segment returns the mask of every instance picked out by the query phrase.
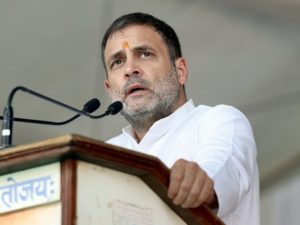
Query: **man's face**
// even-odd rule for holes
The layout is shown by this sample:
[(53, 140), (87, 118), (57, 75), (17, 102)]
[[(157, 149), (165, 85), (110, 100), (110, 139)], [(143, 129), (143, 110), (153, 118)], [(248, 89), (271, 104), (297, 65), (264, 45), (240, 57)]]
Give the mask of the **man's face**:
[(157, 106), (161, 109), (168, 107), (173, 111), (185, 102), (185, 97), (183, 87), (186, 80), (186, 65), (184, 59), (181, 58), (176, 60), (175, 65), (171, 63), (167, 47), (159, 34), (152, 28), (148, 26), (132, 25), (121, 30), (115, 33), (108, 39), (104, 54), (108, 77), (105, 81), (105, 86), (110, 96), (113, 101), (118, 100), (122, 101), (124, 106), (123, 113), (132, 114), (149, 112), (157, 110)]

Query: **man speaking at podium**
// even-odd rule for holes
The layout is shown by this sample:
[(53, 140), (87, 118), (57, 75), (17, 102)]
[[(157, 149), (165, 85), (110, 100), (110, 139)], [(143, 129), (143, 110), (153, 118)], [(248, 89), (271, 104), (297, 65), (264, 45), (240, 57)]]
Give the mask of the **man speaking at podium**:
[(186, 59), (182, 57), (180, 44), (177, 35), (171, 27), (162, 21), (150, 15), (142, 13), (132, 13), (121, 17), (114, 21), (107, 30), (102, 42), (102, 57), (107, 76), (105, 83), (106, 90), (113, 101), (120, 100), (123, 104), (122, 114), (131, 125), (122, 129), (122, 134), (109, 140), (108, 143), (152, 155), (157, 157), (171, 169), (170, 181), (168, 193), (174, 204), (179, 205), (184, 208), (193, 208), (205, 204), (214, 209), (219, 217), (228, 225), (259, 225), (259, 190), (258, 171), (256, 159), (256, 147), (250, 124), (243, 114), (233, 107), (222, 105), (211, 107), (203, 105), (195, 107), (192, 101), (187, 99), (184, 86), (187, 80), (187, 64)]

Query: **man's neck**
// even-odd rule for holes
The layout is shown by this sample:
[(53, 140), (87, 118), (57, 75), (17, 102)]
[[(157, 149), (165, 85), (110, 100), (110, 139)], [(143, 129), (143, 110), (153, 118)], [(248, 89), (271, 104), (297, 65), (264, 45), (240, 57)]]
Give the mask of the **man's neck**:
[(165, 112), (161, 114), (156, 113), (156, 114), (151, 113), (147, 113), (134, 119), (129, 117), (127, 118), (125, 117), (132, 127), (132, 134), (133, 132), (135, 138), (138, 143), (142, 140), (151, 127), (155, 122), (168, 116), (175, 112), (176, 110), (186, 103), (187, 99), (186, 98), (185, 93), (183, 93), (178, 101), (174, 104), (168, 114), (165, 110)]
[(152, 122), (149, 122), (149, 121), (146, 123), (141, 124), (143, 125), (132, 124), (132, 130), (135, 140), (139, 143), (144, 137), (154, 123), (156, 121)]
[(148, 117), (147, 120), (139, 121), (131, 121), (132, 131), (133, 134), (135, 139), (138, 143), (143, 139), (146, 134), (155, 122), (166, 117), (170, 115), (180, 107), (183, 105), (181, 105), (176, 107), (175, 107), (172, 112), (168, 115), (166, 115), (159, 117)]

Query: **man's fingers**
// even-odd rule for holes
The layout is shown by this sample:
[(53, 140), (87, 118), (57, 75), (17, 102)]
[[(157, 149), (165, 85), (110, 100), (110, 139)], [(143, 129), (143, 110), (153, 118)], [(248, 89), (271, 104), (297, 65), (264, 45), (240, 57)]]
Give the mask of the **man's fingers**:
[(196, 173), (191, 172), (189, 169), (186, 169), (184, 175), (184, 177), (179, 187), (178, 193), (177, 194), (173, 200), (174, 204), (178, 205), (182, 205), (186, 200), (187, 199), (194, 184), (195, 178)]
[(185, 201), (180, 205), (184, 208), (188, 208), (191, 207), (199, 202), (199, 197), (202, 191), (204, 185), (207, 178), (205, 172), (201, 170), (198, 168), (197, 172), (195, 173), (196, 175), (194, 180), (193, 185), (190, 190)]
[(174, 204), (178, 205), (182, 205), (186, 200), (190, 193), (195, 181), (195, 178), (199, 169), (199, 167), (196, 163), (192, 162), (189, 162), (185, 160), (179, 160), (171, 170), (171, 175), (170, 192), (172, 195), (172, 197)]
[(171, 169), (170, 180), (170, 182), (168, 192), (168, 196), (172, 199), (177, 195), (181, 184), (183, 179), (184, 179), (184, 170), (182, 169), (182, 165), (184, 161), (185, 160), (178, 160), (173, 166)]
[(191, 208), (195, 208), (203, 204), (209, 204), (213, 201), (214, 197), (213, 182), (208, 176), (204, 183), (200, 193), (199, 194), (193, 203), (193, 204), (190, 205)]
[(214, 199), (213, 182), (201, 168), (194, 162), (190, 162), (182, 159), (177, 161), (171, 169), (170, 180), (170, 184), (168, 192), (169, 197), (172, 199), (174, 204), (179, 205), (185, 208), (193, 207), (197, 207), (201, 205), (206, 203), (208, 204)]

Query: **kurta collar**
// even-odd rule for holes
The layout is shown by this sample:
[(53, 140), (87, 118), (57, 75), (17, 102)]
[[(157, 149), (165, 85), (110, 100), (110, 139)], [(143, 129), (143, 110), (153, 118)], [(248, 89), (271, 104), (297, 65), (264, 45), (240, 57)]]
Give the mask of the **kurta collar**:
[[(188, 115), (195, 107), (193, 102), (190, 98), (184, 105), (179, 108), (169, 116), (159, 120), (154, 123), (144, 137), (141, 142), (149, 136), (160, 136), (164, 134), (170, 130), (184, 119), (186, 115)], [(122, 131), (124, 134), (129, 136), (133, 139), (135, 140), (135, 138), (131, 125), (128, 126), (123, 128)]]

